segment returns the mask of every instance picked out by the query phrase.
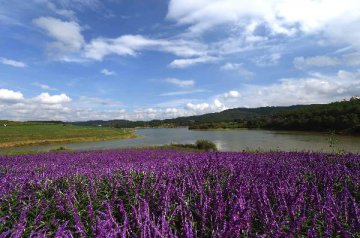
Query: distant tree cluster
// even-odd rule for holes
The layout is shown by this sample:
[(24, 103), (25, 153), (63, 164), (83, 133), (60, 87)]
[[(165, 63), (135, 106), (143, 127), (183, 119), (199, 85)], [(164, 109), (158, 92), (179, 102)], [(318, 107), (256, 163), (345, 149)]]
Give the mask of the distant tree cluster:
[(360, 133), (360, 100), (356, 98), (353, 98), (348, 101), (337, 102), (324, 105), (311, 107), (277, 114), (273, 116), (267, 121), (263, 127), (271, 129), (301, 130), (326, 131), (332, 131), (348, 133)]
[(217, 129), (224, 128), (222, 129), (231, 128), (260, 128), (276, 130), (288, 130), (311, 131), (332, 131), (340, 133), (360, 134), (360, 99), (357, 97), (353, 97), (348, 101), (336, 102), (324, 105), (310, 105), (305, 107), (288, 109), (284, 111), (275, 113), (271, 115), (267, 115), (244, 119), (240, 119), (229, 122), (198, 123), (190, 126), (190, 129)]

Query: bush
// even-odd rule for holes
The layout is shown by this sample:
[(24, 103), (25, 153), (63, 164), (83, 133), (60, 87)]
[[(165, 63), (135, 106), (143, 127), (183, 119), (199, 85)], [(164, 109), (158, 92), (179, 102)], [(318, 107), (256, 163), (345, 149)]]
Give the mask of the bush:
[(207, 140), (197, 140), (195, 144), (197, 148), (198, 149), (208, 151), (216, 151), (217, 149), (216, 145), (212, 142)]
[(57, 148), (55, 148), (50, 150), (49, 152), (54, 152), (62, 151), (66, 151), (70, 150), (62, 146), (61, 146)]

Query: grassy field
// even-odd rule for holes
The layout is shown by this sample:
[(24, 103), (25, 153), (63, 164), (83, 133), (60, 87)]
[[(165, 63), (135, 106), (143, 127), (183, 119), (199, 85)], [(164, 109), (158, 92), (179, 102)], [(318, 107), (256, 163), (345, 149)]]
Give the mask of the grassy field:
[(79, 142), (92, 141), (97, 141), (117, 139), (124, 139), (137, 137), (132, 129), (118, 129), (114, 128), (92, 127), (78, 126), (63, 124), (39, 123), (25, 123), (13, 122), (7, 124), (6, 128), (1, 122), (0, 131), (0, 148), (7, 148), (20, 146), (35, 145), (55, 143)]

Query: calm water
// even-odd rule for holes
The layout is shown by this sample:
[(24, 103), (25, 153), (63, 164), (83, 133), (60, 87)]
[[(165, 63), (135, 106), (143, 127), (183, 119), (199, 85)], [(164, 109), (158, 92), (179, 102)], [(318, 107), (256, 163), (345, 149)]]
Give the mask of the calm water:
[(207, 131), (193, 131), (186, 128), (176, 128), (172, 129), (164, 128), (160, 129), (137, 129), (136, 133), (142, 137), (140, 138), (121, 140), (64, 144), (33, 146), (6, 149), (6, 151), (36, 150), (45, 151), (63, 146), (69, 149), (78, 150), (101, 149), (110, 149), (147, 146), (156, 145), (161, 145), (173, 143), (193, 143), (199, 139), (206, 139), (214, 142), (221, 151), (240, 151), (250, 149), (272, 150), (277, 149), (288, 151), (300, 151), (304, 150), (319, 151), (331, 151), (329, 139), (331, 137), (334, 142), (335, 148), (349, 152), (360, 153), (360, 137), (342, 136), (331, 136), (329, 134), (317, 133), (293, 132), (284, 132), (260, 130), (245, 130)]

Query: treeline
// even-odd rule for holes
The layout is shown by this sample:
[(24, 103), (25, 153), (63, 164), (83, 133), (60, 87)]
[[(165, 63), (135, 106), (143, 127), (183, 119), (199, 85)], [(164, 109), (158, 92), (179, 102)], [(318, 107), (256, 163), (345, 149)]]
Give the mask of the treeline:
[(360, 99), (354, 96), (353, 99), (327, 104), (299, 105), (284, 107), (239, 108), (231, 109), (216, 113), (211, 113), (197, 116), (181, 117), (172, 119), (145, 121), (114, 120), (106, 121), (97, 120), (95, 121), (77, 122), (71, 123), (77, 125), (114, 127), (117, 128), (147, 128), (166, 127), (170, 128), (175, 127), (189, 127), (189, 129), (225, 129), (248, 128), (256, 128), (276, 130), (290, 130), (313, 131), (328, 131), (340, 133), (349, 133), (360, 134), (359, 130), (360, 116)]
[(87, 126), (100, 126), (104, 127), (125, 128), (144, 128), (151, 127), (149, 128), (164, 127), (176, 127), (180, 125), (169, 123), (167, 123), (162, 120), (143, 121), (139, 121), (119, 120), (111, 120), (107, 121), (99, 120), (92, 120), (94, 121), (76, 122), (75, 122), (70, 123), (74, 125)]
[(194, 116), (182, 117), (171, 119), (144, 121), (115, 120), (104, 121), (100, 120), (96, 120), (81, 122), (73, 122), (72, 124), (78, 125), (95, 126), (106, 126), (123, 128), (148, 127), (185, 127), (198, 125), (202, 124), (211, 123), (234, 122), (240, 120), (256, 118), (261, 116), (270, 115), (275, 113), (307, 107), (307, 105), (295, 105), (297, 106), (281, 107), (271, 107), (249, 108), (238, 108), (230, 109), (220, 112)]
[(310, 105), (305, 107), (295, 108), (267, 115), (259, 116), (251, 118), (240, 119), (229, 122), (196, 123), (190, 126), (189, 129), (223, 129), (246, 128), (258, 128), (276, 130), (288, 130), (311, 131), (329, 131), (338, 133), (355, 134), (360, 134), (360, 100), (354, 97), (348, 101), (336, 102), (323, 105)]

